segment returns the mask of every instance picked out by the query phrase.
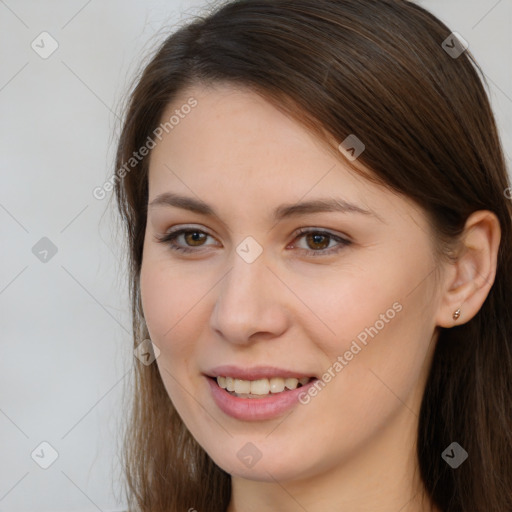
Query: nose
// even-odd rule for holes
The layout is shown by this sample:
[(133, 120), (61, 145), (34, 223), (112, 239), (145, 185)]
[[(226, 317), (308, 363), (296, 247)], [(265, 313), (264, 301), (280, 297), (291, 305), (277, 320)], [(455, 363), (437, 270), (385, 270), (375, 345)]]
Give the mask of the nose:
[(235, 252), (231, 269), (215, 289), (218, 293), (212, 313), (210, 325), (215, 332), (228, 342), (241, 345), (251, 343), (258, 339), (270, 339), (281, 336), (286, 330), (289, 322), (289, 312), (286, 306), (283, 286), (271, 270), (267, 266), (263, 252), (254, 262), (248, 263)]

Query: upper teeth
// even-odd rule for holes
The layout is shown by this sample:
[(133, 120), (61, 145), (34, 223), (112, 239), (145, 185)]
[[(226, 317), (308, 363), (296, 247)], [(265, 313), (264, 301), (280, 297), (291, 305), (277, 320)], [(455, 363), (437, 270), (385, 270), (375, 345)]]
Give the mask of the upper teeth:
[(308, 377), (299, 379), (295, 378), (282, 378), (276, 377), (269, 379), (265, 378), (252, 381), (237, 379), (230, 377), (218, 376), (216, 380), (220, 387), (229, 391), (239, 394), (246, 394), (265, 395), (270, 392), (277, 393), (284, 391), (285, 388), (292, 390), (297, 388), (299, 384), (304, 385), (310, 381)]

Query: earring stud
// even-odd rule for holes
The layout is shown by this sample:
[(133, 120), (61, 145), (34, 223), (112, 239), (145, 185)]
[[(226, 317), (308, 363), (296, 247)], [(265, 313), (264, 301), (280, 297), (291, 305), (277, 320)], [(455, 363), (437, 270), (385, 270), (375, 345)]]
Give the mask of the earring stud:
[(453, 319), (456, 320), (460, 317), (460, 316), (461, 311), (459, 307), (453, 314)]

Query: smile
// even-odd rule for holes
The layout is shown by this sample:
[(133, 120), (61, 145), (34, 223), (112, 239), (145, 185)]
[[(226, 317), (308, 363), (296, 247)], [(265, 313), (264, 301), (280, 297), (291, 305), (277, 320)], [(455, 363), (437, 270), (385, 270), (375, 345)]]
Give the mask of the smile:
[(242, 421), (261, 421), (274, 419), (281, 416), (291, 409), (300, 404), (299, 397), (319, 380), (314, 377), (275, 377), (266, 378), (262, 377), (252, 380), (241, 379), (222, 375), (215, 377), (205, 375), (211, 398), (213, 402), (220, 411), (230, 417)]

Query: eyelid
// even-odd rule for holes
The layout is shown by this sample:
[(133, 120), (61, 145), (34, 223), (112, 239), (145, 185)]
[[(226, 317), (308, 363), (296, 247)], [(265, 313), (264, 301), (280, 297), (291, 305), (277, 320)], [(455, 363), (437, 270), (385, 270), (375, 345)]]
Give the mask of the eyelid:
[(291, 236), (297, 237), (303, 234), (313, 233), (326, 234), (336, 238), (336, 237), (345, 239), (347, 242), (351, 241), (349, 236), (344, 234), (345, 233), (336, 232), (326, 228), (315, 226), (307, 226), (296, 229)]
[(200, 225), (183, 225), (182, 224), (174, 226), (167, 231), (166, 231), (165, 235), (166, 235), (172, 234), (184, 231), (195, 231), (202, 232), (212, 237), (214, 236), (207, 229)]

